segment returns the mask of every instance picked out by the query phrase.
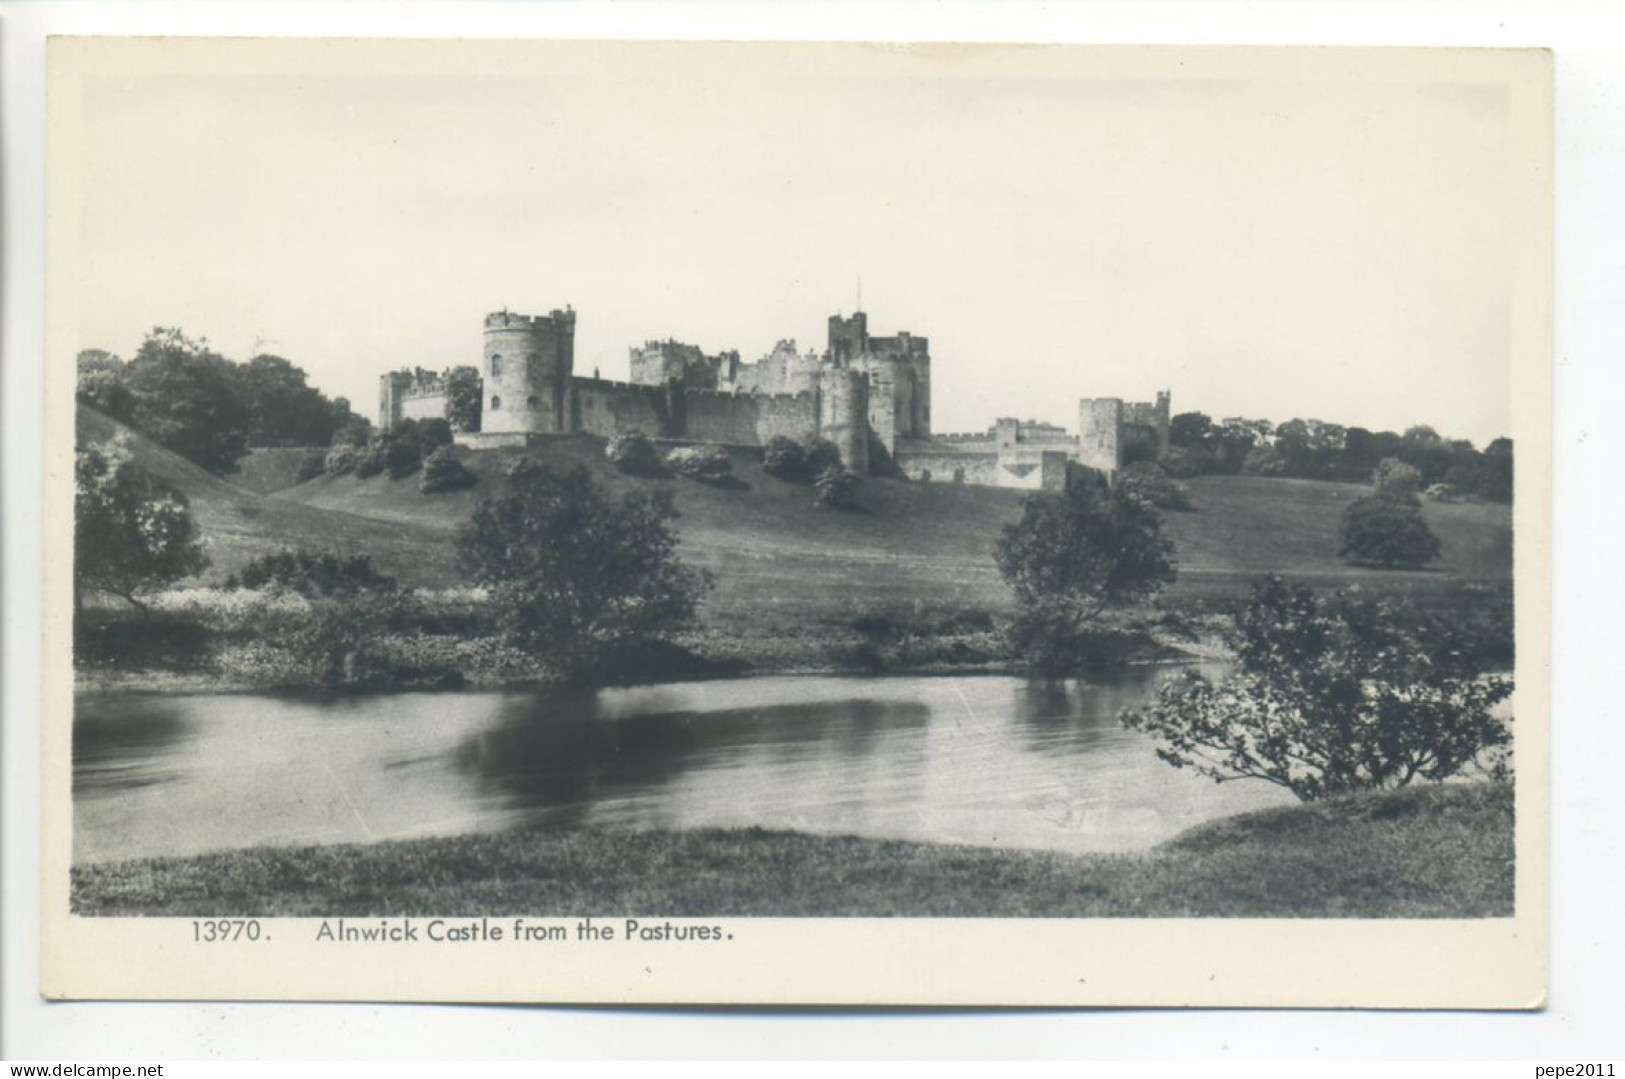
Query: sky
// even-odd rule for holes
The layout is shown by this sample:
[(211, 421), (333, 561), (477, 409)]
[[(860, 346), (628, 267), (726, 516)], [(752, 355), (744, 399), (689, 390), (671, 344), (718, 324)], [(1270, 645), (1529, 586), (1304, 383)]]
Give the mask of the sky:
[(151, 326), (178, 326), (237, 360), (270, 351), (302, 365), (316, 385), (372, 416), (382, 371), (478, 362), (485, 312), (577, 310), (577, 373), (626, 378), (628, 346), (668, 336), (755, 359), (784, 337), (822, 349), (827, 316), (863, 304), (873, 333), (908, 331), (931, 338), (934, 425), (938, 431), (984, 430), (999, 415), (1075, 424), (1078, 397), (1144, 399), (1170, 388), (1175, 410), (1285, 420), (1296, 416), (1397, 431), (1421, 422), (1479, 445), (1509, 432), (1515, 162), (1504, 86), (1298, 61), (1191, 63), (1185, 53), (831, 46), (240, 47), (159, 44), (84, 66), (76, 134), (52, 151), (76, 157), (72, 277), (76, 345), (130, 355)]

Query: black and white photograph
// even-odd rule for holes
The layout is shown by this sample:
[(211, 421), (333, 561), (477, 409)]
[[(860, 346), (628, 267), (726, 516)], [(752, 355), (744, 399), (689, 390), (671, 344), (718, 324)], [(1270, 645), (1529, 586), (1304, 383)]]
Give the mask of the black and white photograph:
[[(64, 38), (50, 45), (47, 481), (61, 542), (48, 552), (46, 898), (48, 995), (557, 1000), (1538, 1006), (1544, 992), (1551, 58), (1536, 51)], [(1235, 934), (1279, 982), (1179, 971)], [(1396, 968), (1310, 962), (1337, 947)], [(126, 934), (133, 962), (90, 959)], [(376, 968), (336, 963), (375, 946)]]

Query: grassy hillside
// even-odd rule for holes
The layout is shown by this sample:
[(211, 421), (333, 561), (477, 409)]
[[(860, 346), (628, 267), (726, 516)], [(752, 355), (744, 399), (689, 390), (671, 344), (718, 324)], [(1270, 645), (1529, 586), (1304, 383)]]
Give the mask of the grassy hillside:
[(420, 584), (444, 579), (452, 571), (449, 557), (438, 557), (443, 544), (437, 532), (292, 502), (275, 502), (214, 475), (94, 410), (79, 406), (77, 416), (79, 439), (104, 442), (123, 432), (135, 463), (186, 495), (202, 531), (211, 564), (203, 579), (217, 582), (257, 555), (297, 546), (365, 552)]
[[(709, 620), (790, 625), (803, 618), (843, 618), (868, 610), (922, 615), (958, 609), (1008, 610), (1009, 598), (990, 556), (1002, 526), (1019, 516), (1022, 492), (947, 484), (917, 484), (872, 478), (862, 486), (862, 511), (844, 512), (815, 507), (810, 489), (773, 479), (749, 453), (735, 454), (735, 484), (717, 488), (678, 478), (638, 479), (622, 475), (605, 461), (599, 440), (582, 437), (555, 440), (529, 452), (583, 464), (610, 490), (661, 489), (674, 495), (684, 557), (716, 574), (718, 587), (705, 606)], [(1190, 481), (1196, 512), (1166, 515), (1181, 564), (1172, 599), (1214, 599), (1240, 594), (1258, 575), (1272, 571), (1328, 587), (1351, 585), (1428, 597), (1508, 584), (1511, 568), (1510, 510), (1500, 505), (1427, 503), (1424, 512), (1445, 544), (1442, 561), (1425, 572), (1382, 571), (1349, 566), (1337, 557), (1339, 520), (1345, 505), (1366, 493), (1359, 485), (1215, 475)], [(524, 450), (456, 451), (480, 482), (470, 490), (431, 496), (420, 493), (417, 479), (322, 477), (263, 496), (211, 474), (134, 433), (128, 434), (137, 462), (189, 495), (208, 541), (214, 581), (257, 554), (298, 545), (369, 553), (382, 568), (409, 584), (432, 587), (457, 584), (451, 541), (478, 501), (501, 489), (505, 467)], [(121, 425), (81, 407), (80, 429), (88, 438), (110, 438)]]
[[(1010, 600), (990, 557), (1001, 528), (1019, 515), (1023, 492), (946, 484), (919, 484), (873, 479), (862, 486), (863, 511), (850, 513), (817, 508), (808, 489), (773, 479), (747, 454), (736, 455), (734, 487), (709, 487), (683, 479), (635, 479), (620, 474), (603, 458), (601, 442), (586, 437), (556, 440), (533, 452), (583, 463), (610, 489), (656, 488), (671, 491), (681, 515), (677, 524), (687, 559), (716, 573), (719, 587), (707, 604), (713, 618), (744, 610), (755, 617), (844, 614), (864, 610), (932, 610), (963, 607), (1005, 610)], [(1367, 492), (1361, 485), (1217, 475), (1190, 481), (1196, 512), (1167, 515), (1182, 569), (1173, 597), (1216, 598), (1238, 594), (1262, 573), (1274, 571), (1325, 586), (1349, 585), (1428, 596), (1458, 592), (1464, 586), (1502, 585), (1510, 579), (1510, 512), (1506, 506), (1428, 503), (1425, 513), (1445, 544), (1440, 564), (1420, 574), (1349, 567), (1337, 556), (1340, 517), (1346, 504)], [(411, 479), (324, 477), (276, 493), (276, 501), (344, 511), (451, 536), (480, 498), (500, 487), (504, 467), (522, 450), (458, 452), (481, 483), (460, 493), (424, 497)]]
[(239, 463), (238, 470), (228, 477), (233, 484), (259, 494), (267, 494), (292, 486), (297, 482), (297, 470), (310, 449), (303, 447), (255, 447)]

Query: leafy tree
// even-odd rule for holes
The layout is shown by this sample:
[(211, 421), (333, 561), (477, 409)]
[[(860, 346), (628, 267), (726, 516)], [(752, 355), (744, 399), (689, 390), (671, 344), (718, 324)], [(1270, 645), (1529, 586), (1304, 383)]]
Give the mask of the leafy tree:
[(134, 398), (125, 382), (125, 364), (118, 356), (100, 349), (86, 349), (77, 354), (76, 400), (114, 418), (129, 423), (134, 409)]
[(806, 454), (806, 481), (816, 481), (817, 477), (832, 468), (844, 468), (844, 463), (839, 449), (832, 441), (819, 437), (813, 436), (807, 438), (804, 443)]
[(1160, 509), (1183, 511), (1191, 509), (1190, 493), (1186, 486), (1173, 480), (1163, 466), (1155, 462), (1141, 461), (1129, 465), (1123, 470), (1119, 483), (1126, 494), (1140, 499)]
[(1397, 458), (1390, 457), (1382, 460), (1372, 475), (1372, 483), (1377, 492), (1387, 492), (1399, 495), (1416, 493), (1422, 488), (1422, 476), (1419, 470)]
[(361, 554), (350, 555), (299, 548), (256, 557), (225, 581), (226, 588), (268, 589), (294, 592), (307, 597), (351, 595), (364, 590), (391, 590), (397, 586), (394, 579), (377, 571), (369, 556)]
[(685, 566), (677, 557), (677, 539), (669, 524), (676, 516), (669, 494), (636, 491), (615, 500), (595, 483), (583, 465), (560, 470), (523, 458), (510, 467), (505, 493), (482, 501), (457, 540), (459, 561), (468, 577), (487, 588), (505, 634), (519, 646), (557, 656), (566, 672), (586, 674), (601, 657), (627, 643), (660, 638), (689, 621), (711, 581), (709, 575)]
[(187, 338), (179, 329), (159, 327), (152, 331), (123, 371), (123, 383), (132, 397), (130, 422), (162, 445), (217, 474), (233, 471), (238, 460), (248, 452), (249, 409), (242, 400), (235, 365), (210, 349), (206, 341)]
[(1481, 497), (1495, 502), (1510, 503), (1513, 497), (1514, 451), (1512, 439), (1498, 438), (1489, 443), (1483, 452), (1484, 466), (1476, 491)]
[(131, 460), (127, 449), (116, 441), (79, 447), (76, 454), (74, 597), (76, 616), (83, 611), (83, 595), (87, 590), (119, 596), (146, 615), (148, 609), (138, 597), (146, 591), (201, 572), (207, 565), (198, 530), (185, 496), (155, 479)]
[(1345, 509), (1342, 521), (1342, 545), (1340, 555), (1355, 563), (1390, 568), (1419, 568), (1438, 559), (1442, 549), (1442, 543), (1426, 524), (1418, 498), (1411, 492), (1380, 491), (1375, 495), (1353, 502)]
[(820, 472), (814, 482), (816, 505), (838, 509), (848, 509), (857, 507), (857, 492), (860, 478), (854, 473), (837, 465), (831, 465)]
[(475, 432), (481, 430), (483, 402), (482, 381), (478, 370), (471, 366), (457, 366), (448, 371), (445, 378), (446, 392), (445, 417), (454, 431)]
[(1176, 577), (1173, 543), (1162, 532), (1160, 515), (1154, 507), (1120, 488), (1111, 492), (1096, 484), (1076, 483), (1063, 492), (1029, 495), (1018, 522), (1006, 526), (995, 550), (995, 561), (1003, 578), (1015, 594), (1019, 610), (1013, 633), (1017, 646), (1043, 667), (1063, 666), (1076, 655), (1082, 628), (1109, 606), (1130, 604), (1150, 597)]
[(466, 468), (460, 459), (453, 455), (448, 447), (442, 447), (429, 455), (424, 461), (422, 478), (420, 482), (420, 491), (428, 495), (464, 489), (476, 484), (478, 477)]
[[(247, 438), (251, 443), (259, 445), (327, 445), (345, 418), (322, 393), (308, 384), (306, 372), (282, 357), (261, 353), (238, 367), (235, 372), (240, 399), (248, 414)], [(344, 412), (348, 414), (348, 402), (344, 402)]]
[(1209, 416), (1200, 412), (1189, 412), (1174, 415), (1170, 422), (1169, 442), (1171, 446), (1193, 449), (1207, 449), (1216, 438), (1218, 432)]
[(1321, 604), (1310, 591), (1270, 577), (1259, 585), (1235, 625), (1239, 673), (1219, 684), (1194, 671), (1163, 684), (1152, 707), (1123, 713), (1122, 724), (1156, 737), (1158, 758), (1216, 780), (1258, 779), (1286, 788), (1303, 801), (1362, 790), (1400, 787), (1419, 779), (1440, 781), (1479, 763), (1493, 776), (1507, 775), (1510, 732), (1494, 709), (1512, 693), (1512, 681), (1441, 661), (1436, 642), (1392, 606), (1339, 598)]
[(617, 469), (626, 474), (645, 477), (661, 475), (664, 471), (660, 453), (647, 436), (637, 432), (631, 432), (611, 437), (605, 447), (606, 456)]
[(1281, 450), (1275, 446), (1265, 445), (1256, 445), (1246, 453), (1241, 470), (1247, 474), (1263, 476), (1285, 476), (1290, 475), (1291, 462), (1289, 457)]

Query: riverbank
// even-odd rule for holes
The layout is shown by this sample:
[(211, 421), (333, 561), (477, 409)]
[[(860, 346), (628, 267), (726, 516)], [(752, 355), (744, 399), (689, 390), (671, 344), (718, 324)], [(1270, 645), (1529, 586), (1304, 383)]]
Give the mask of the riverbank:
[(262, 848), (185, 858), (159, 858), (75, 868), (71, 906), (81, 915), (238, 916), (478, 915), (1081, 917), (1496, 917), (1513, 913), (1513, 799), (1510, 785), (1462, 783), (1356, 796), (1241, 815), (1194, 828), (1144, 854), (1082, 856), (753, 830), (516, 832), (358, 845)]

